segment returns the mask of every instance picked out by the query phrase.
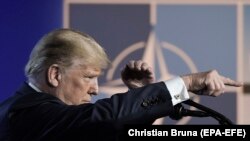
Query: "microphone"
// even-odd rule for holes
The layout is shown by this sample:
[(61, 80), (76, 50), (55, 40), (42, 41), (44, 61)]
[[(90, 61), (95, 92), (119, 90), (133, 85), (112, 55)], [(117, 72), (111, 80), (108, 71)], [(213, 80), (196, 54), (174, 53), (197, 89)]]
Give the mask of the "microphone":
[(220, 114), (220, 113), (205, 106), (197, 103), (191, 100), (188, 100), (183, 102), (184, 103), (191, 106), (195, 107), (209, 114), (209, 116), (213, 117), (215, 119), (222, 125), (234, 125), (234, 123), (222, 114)]
[(175, 105), (173, 110), (171, 114), (170, 113), (169, 117), (174, 120), (179, 120), (183, 117), (186, 116), (201, 117), (206, 117), (211, 116), (207, 113), (202, 111), (196, 111), (187, 109), (186, 110), (182, 104), (178, 104), (176, 105)]
[(220, 125), (234, 125), (232, 121), (227, 118), (223, 115), (207, 107), (197, 103), (191, 100), (189, 100), (182, 102), (184, 103), (191, 106), (195, 107), (201, 111), (189, 110), (184, 108), (182, 104), (178, 103), (180, 104), (175, 105), (173, 110), (170, 114), (169, 117), (174, 120), (179, 120), (185, 116), (202, 117), (212, 117), (218, 121)]

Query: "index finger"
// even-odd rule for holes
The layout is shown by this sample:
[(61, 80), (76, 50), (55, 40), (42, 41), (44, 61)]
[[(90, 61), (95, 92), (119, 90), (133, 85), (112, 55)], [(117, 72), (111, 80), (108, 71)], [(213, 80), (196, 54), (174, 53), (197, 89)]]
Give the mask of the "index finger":
[(225, 85), (238, 87), (243, 86), (243, 83), (241, 82), (236, 81), (229, 78), (224, 78), (226, 77), (220, 76), (222, 77), (222, 81), (223, 81)]

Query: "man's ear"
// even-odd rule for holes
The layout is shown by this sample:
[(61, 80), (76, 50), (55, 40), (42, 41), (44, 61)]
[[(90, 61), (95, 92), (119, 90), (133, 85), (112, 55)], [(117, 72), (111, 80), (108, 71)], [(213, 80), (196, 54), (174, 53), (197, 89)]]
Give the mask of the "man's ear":
[(54, 86), (52, 87), (57, 87), (59, 84), (61, 80), (61, 72), (60, 68), (58, 64), (52, 64), (48, 69), (47, 74), (47, 78), (49, 85)]

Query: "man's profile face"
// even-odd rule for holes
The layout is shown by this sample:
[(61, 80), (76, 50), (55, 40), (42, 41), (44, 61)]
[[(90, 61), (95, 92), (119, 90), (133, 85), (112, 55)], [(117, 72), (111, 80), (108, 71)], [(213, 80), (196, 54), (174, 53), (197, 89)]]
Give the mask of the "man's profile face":
[(101, 69), (91, 66), (86, 65), (82, 65), (84, 61), (80, 59), (77, 59), (73, 61), (73, 65), (72, 65), (64, 70), (66, 71), (62, 73), (62, 77), (58, 87), (57, 88), (56, 93), (57, 97), (69, 105), (77, 105), (85, 103), (89, 103), (91, 102), (91, 98), (92, 96), (97, 94), (98, 92), (98, 78), (101, 73)]

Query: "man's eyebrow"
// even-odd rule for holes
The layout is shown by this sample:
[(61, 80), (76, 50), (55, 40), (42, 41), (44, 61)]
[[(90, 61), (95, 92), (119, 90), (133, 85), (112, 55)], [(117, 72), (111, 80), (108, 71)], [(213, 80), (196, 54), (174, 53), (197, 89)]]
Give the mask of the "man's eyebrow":
[(86, 71), (81, 72), (85, 75), (98, 76), (105, 74), (102, 72), (96, 72)]

